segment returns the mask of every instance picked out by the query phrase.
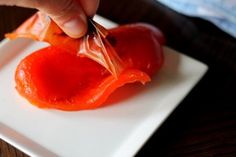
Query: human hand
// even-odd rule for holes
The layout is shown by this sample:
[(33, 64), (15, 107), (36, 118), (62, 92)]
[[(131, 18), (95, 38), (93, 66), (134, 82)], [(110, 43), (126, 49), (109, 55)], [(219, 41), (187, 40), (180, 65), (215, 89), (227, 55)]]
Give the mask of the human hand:
[(39, 10), (48, 14), (61, 28), (66, 34), (73, 38), (78, 38), (84, 35), (87, 31), (87, 16), (91, 17), (95, 14), (99, 4), (99, 0), (0, 0), (0, 5), (20, 6), (22, 7), (35, 8)]

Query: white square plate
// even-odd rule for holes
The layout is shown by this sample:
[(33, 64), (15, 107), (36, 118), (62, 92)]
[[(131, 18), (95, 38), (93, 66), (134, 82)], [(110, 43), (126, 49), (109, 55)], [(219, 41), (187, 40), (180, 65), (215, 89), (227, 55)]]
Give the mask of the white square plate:
[[(14, 72), (19, 61), (33, 51), (42, 47), (46, 46), (46, 44), (25, 39), (19, 39), (12, 41), (6, 40), (1, 43), (0, 48), (0, 138), (8, 142), (31, 156), (38, 156), (49, 157), (53, 156), (74, 157), (91, 157), (95, 156), (100, 157), (106, 157), (111, 156), (122, 157), (134, 155), (151, 135), (163, 122), (206, 72), (207, 66), (195, 60), (168, 48), (164, 48), (165, 58), (165, 64), (160, 73), (153, 78), (152, 82), (145, 86), (135, 85), (129, 85), (116, 91), (107, 102), (107, 106), (96, 110), (72, 112), (65, 112), (54, 110), (43, 110), (31, 105), (23, 98), (18, 95), (14, 87)], [(96, 15), (96, 20), (105, 26), (112, 28), (115, 24)], [(122, 94), (124, 90), (128, 90), (131, 94), (129, 96)], [(117, 102), (117, 98), (123, 100)]]

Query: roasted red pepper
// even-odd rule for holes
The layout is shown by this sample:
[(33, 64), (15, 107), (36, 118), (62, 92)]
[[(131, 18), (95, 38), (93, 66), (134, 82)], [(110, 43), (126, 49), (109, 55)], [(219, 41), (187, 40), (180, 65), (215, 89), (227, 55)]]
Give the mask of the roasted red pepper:
[[(118, 27), (110, 30), (105, 42), (108, 42), (107, 52), (111, 49), (116, 56), (114, 58), (119, 60), (117, 64), (113, 64), (114, 68), (119, 63), (122, 68), (117, 76), (113, 75), (109, 68), (90, 57), (78, 56), (78, 51), (83, 43), (83, 39), (71, 39), (62, 32), (58, 26), (49, 19), (40, 17), (38, 13), (32, 17), (21, 26), (14, 33), (6, 35), (10, 38), (23, 37), (27, 37), (51, 43), (51, 46), (41, 49), (31, 54), (21, 61), (17, 68), (15, 76), (16, 84), (16, 88), (21, 95), (27, 99), (33, 104), (42, 108), (51, 108), (63, 110), (73, 110), (94, 109), (102, 105), (111, 93), (116, 89), (128, 83), (138, 82), (145, 83), (150, 81), (150, 77), (160, 70), (163, 61), (162, 45), (164, 42), (164, 38), (161, 32), (154, 27), (146, 24), (131, 24)], [(35, 25), (40, 23), (43, 25)]]

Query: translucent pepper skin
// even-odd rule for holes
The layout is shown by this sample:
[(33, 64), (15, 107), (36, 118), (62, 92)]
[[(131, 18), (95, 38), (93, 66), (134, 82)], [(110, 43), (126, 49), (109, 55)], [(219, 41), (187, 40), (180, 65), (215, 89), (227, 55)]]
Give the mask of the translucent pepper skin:
[[(117, 78), (111, 75), (108, 70), (93, 60), (85, 57), (79, 57), (76, 50), (72, 47), (77, 47), (81, 42), (76, 41), (76, 46), (71, 42), (61, 45), (57, 44), (60, 40), (55, 36), (51, 38), (54, 46), (50, 46), (39, 50), (31, 54), (22, 60), (18, 66), (15, 74), (16, 88), (20, 95), (26, 98), (32, 104), (41, 108), (57, 109), (67, 111), (74, 111), (91, 109), (95, 109), (102, 106), (111, 93), (118, 88), (128, 83), (140, 82), (143, 84), (150, 81), (152, 76), (160, 70), (164, 60), (163, 56), (162, 47), (165, 41), (161, 32), (156, 28), (150, 25), (141, 23), (136, 23), (117, 27), (110, 30), (107, 39), (111, 44), (122, 61), (125, 68)], [(29, 34), (23, 34), (30, 37), (29, 32), (26, 32)], [(14, 38), (21, 35), (17, 34)], [(34, 34), (34, 39), (38, 40), (35, 36)]]

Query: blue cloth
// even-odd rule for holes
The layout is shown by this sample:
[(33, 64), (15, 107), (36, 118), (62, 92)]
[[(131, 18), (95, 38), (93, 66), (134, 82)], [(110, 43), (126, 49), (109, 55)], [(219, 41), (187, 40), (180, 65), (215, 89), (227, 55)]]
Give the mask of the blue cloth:
[(157, 1), (162, 3), (167, 6), (177, 11), (178, 12), (189, 16), (200, 17), (209, 21), (210, 21), (218, 27), (229, 34), (236, 38), (236, 0), (157, 0)]

